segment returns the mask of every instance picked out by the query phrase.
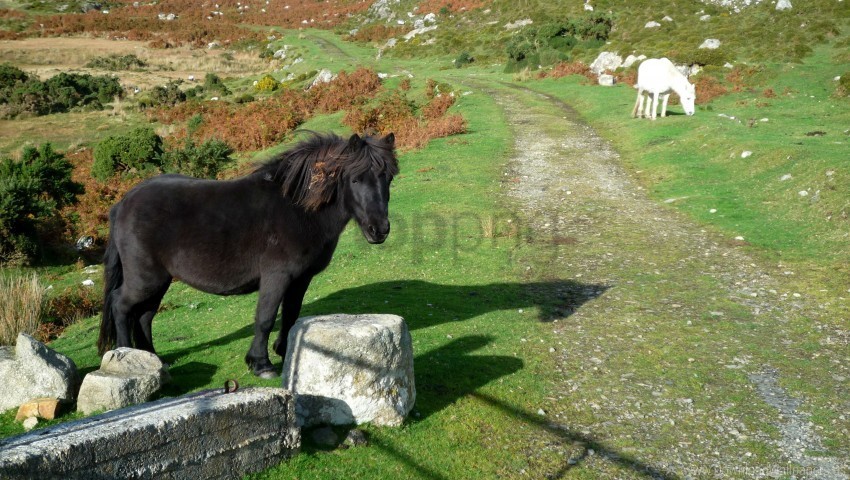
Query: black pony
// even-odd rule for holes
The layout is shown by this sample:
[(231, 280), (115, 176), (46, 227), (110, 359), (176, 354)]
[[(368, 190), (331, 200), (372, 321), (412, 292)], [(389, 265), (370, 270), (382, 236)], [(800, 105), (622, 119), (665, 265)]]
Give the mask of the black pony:
[(104, 259), (105, 297), (98, 347), (101, 354), (113, 346), (132, 347), (154, 352), (151, 330), (152, 320), (174, 277), (200, 290), (221, 295), (242, 294), (259, 290), (253, 341), (245, 359), (254, 374), (267, 378), (276, 376), (268, 355), (268, 339), (282, 304), (282, 326), (273, 348), (281, 356), (285, 355), (288, 330), (299, 316), (303, 298), (312, 278), (328, 266), (342, 231), (353, 216), (368, 242), (381, 244), (389, 234), (388, 207), (390, 183), (398, 171), (392, 133), (383, 138), (353, 135), (347, 141), (334, 134), (315, 134), (244, 177), (226, 181), (200, 180), (177, 175), (162, 175), (145, 181), (128, 192), (110, 211), (111, 232)]

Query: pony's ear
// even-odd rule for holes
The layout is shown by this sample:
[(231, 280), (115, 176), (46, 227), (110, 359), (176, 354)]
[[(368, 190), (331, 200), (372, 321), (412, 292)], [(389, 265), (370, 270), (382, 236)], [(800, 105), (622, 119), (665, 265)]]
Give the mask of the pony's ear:
[(360, 147), (361, 143), (362, 143), (362, 139), (355, 133), (349, 138), (348, 143), (349, 148), (355, 149)]
[(393, 133), (392, 132), (390, 133), (384, 137), (384, 141), (390, 146), (392, 147), (394, 146), (395, 138)]

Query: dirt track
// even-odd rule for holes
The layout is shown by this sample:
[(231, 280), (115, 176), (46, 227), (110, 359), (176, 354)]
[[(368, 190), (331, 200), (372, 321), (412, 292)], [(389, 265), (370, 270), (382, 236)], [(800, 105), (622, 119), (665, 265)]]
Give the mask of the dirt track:
[(553, 326), (554, 335), (566, 346), (560, 356), (561, 369), (551, 381), (556, 399), (550, 438), (539, 441), (548, 448), (561, 448), (565, 461), (555, 479), (581, 463), (603, 477), (627, 470), (637, 477), (676, 478), (790, 478), (847, 479), (850, 468), (847, 452), (826, 451), (825, 439), (846, 434), (846, 421), (833, 421), (830, 427), (810, 421), (816, 411), (849, 412), (850, 404), (838, 394), (850, 373), (845, 347), (822, 338), (817, 361), (806, 367), (824, 397), (790, 393), (784, 386), (808, 382), (793, 365), (807, 365), (806, 350), (798, 344), (794, 329), (801, 324), (818, 329), (817, 307), (783, 286), (781, 271), (751, 258), (740, 249), (744, 241), (714, 236), (670, 208), (653, 202), (620, 165), (617, 153), (561, 101), (518, 86), (473, 84), (493, 97), (503, 109), (515, 136), (514, 155), (507, 175), (508, 201), (525, 214), (538, 235), (551, 239), (547, 264), (535, 266), (537, 276), (578, 280), (599, 296)]

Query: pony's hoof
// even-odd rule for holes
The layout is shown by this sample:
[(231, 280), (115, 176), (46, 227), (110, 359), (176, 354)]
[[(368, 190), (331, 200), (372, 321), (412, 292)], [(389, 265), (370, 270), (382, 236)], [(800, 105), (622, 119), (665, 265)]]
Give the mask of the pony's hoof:
[(279, 375), (276, 371), (272, 370), (265, 370), (258, 372), (254, 372), (255, 375), (261, 378), (266, 379), (273, 379), (279, 377)]

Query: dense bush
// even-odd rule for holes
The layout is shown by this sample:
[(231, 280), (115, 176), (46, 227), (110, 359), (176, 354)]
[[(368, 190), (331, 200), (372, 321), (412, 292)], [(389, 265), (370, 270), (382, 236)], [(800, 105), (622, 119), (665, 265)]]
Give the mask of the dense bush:
[(163, 86), (155, 86), (150, 93), (150, 99), (152, 103), (152, 106), (173, 106), (179, 103), (186, 101), (187, 97), (186, 93), (181, 90), (179, 86), (183, 81), (175, 80), (169, 82)]
[(43, 82), (10, 65), (1, 65), (0, 70), (0, 118), (13, 118), (22, 114), (44, 115), (51, 113), (66, 112), (76, 107), (83, 107), (99, 109), (114, 98), (124, 94), (118, 79), (105, 76), (94, 76), (86, 74), (73, 74), (61, 73)]
[(20, 162), (7, 158), (0, 162), (0, 263), (27, 263), (39, 253), (38, 227), (50, 220), (61, 207), (76, 202), (77, 195), (83, 193), (83, 186), (71, 180), (72, 166), (61, 153), (55, 152), (50, 144), (44, 144), (40, 148), (28, 147), (23, 150)]
[(468, 65), (474, 62), (476, 60), (467, 52), (463, 52), (455, 59), (454, 64), (456, 68), (460, 68), (464, 66)]
[(613, 24), (612, 16), (596, 11), (575, 19), (570, 19), (563, 21), (555, 21), (537, 26), (529, 26), (524, 28), (505, 43), (505, 52), (508, 58), (505, 71), (510, 73), (519, 71), (525, 68), (535, 69), (539, 66), (546, 66), (569, 60), (571, 50), (582, 42), (587, 46), (591, 44), (595, 45), (605, 41), (610, 34)]
[(267, 74), (263, 76), (260, 80), (258, 80), (255, 86), (255, 89), (260, 92), (270, 92), (276, 90), (281, 84), (272, 76)]
[(213, 73), (208, 73), (205, 75), (203, 87), (204, 92), (210, 94), (214, 92), (222, 96), (231, 94), (231, 92), (227, 87), (219, 76)]
[(85, 67), (89, 68), (113, 71), (139, 70), (148, 67), (147, 63), (140, 59), (134, 54), (121, 55), (119, 54), (112, 54), (107, 56), (94, 58), (87, 63)]
[(226, 142), (216, 139), (210, 139), (198, 145), (188, 136), (183, 147), (166, 152), (163, 158), (164, 168), (168, 171), (188, 175), (199, 178), (206, 178), (215, 179), (222, 168), (234, 162), (231, 155), (234, 151)]
[(94, 160), (92, 168), (92, 175), (100, 181), (105, 181), (117, 172), (141, 173), (159, 169), (162, 164), (163, 144), (162, 139), (150, 127), (140, 127), (125, 135), (107, 137), (94, 148)]

